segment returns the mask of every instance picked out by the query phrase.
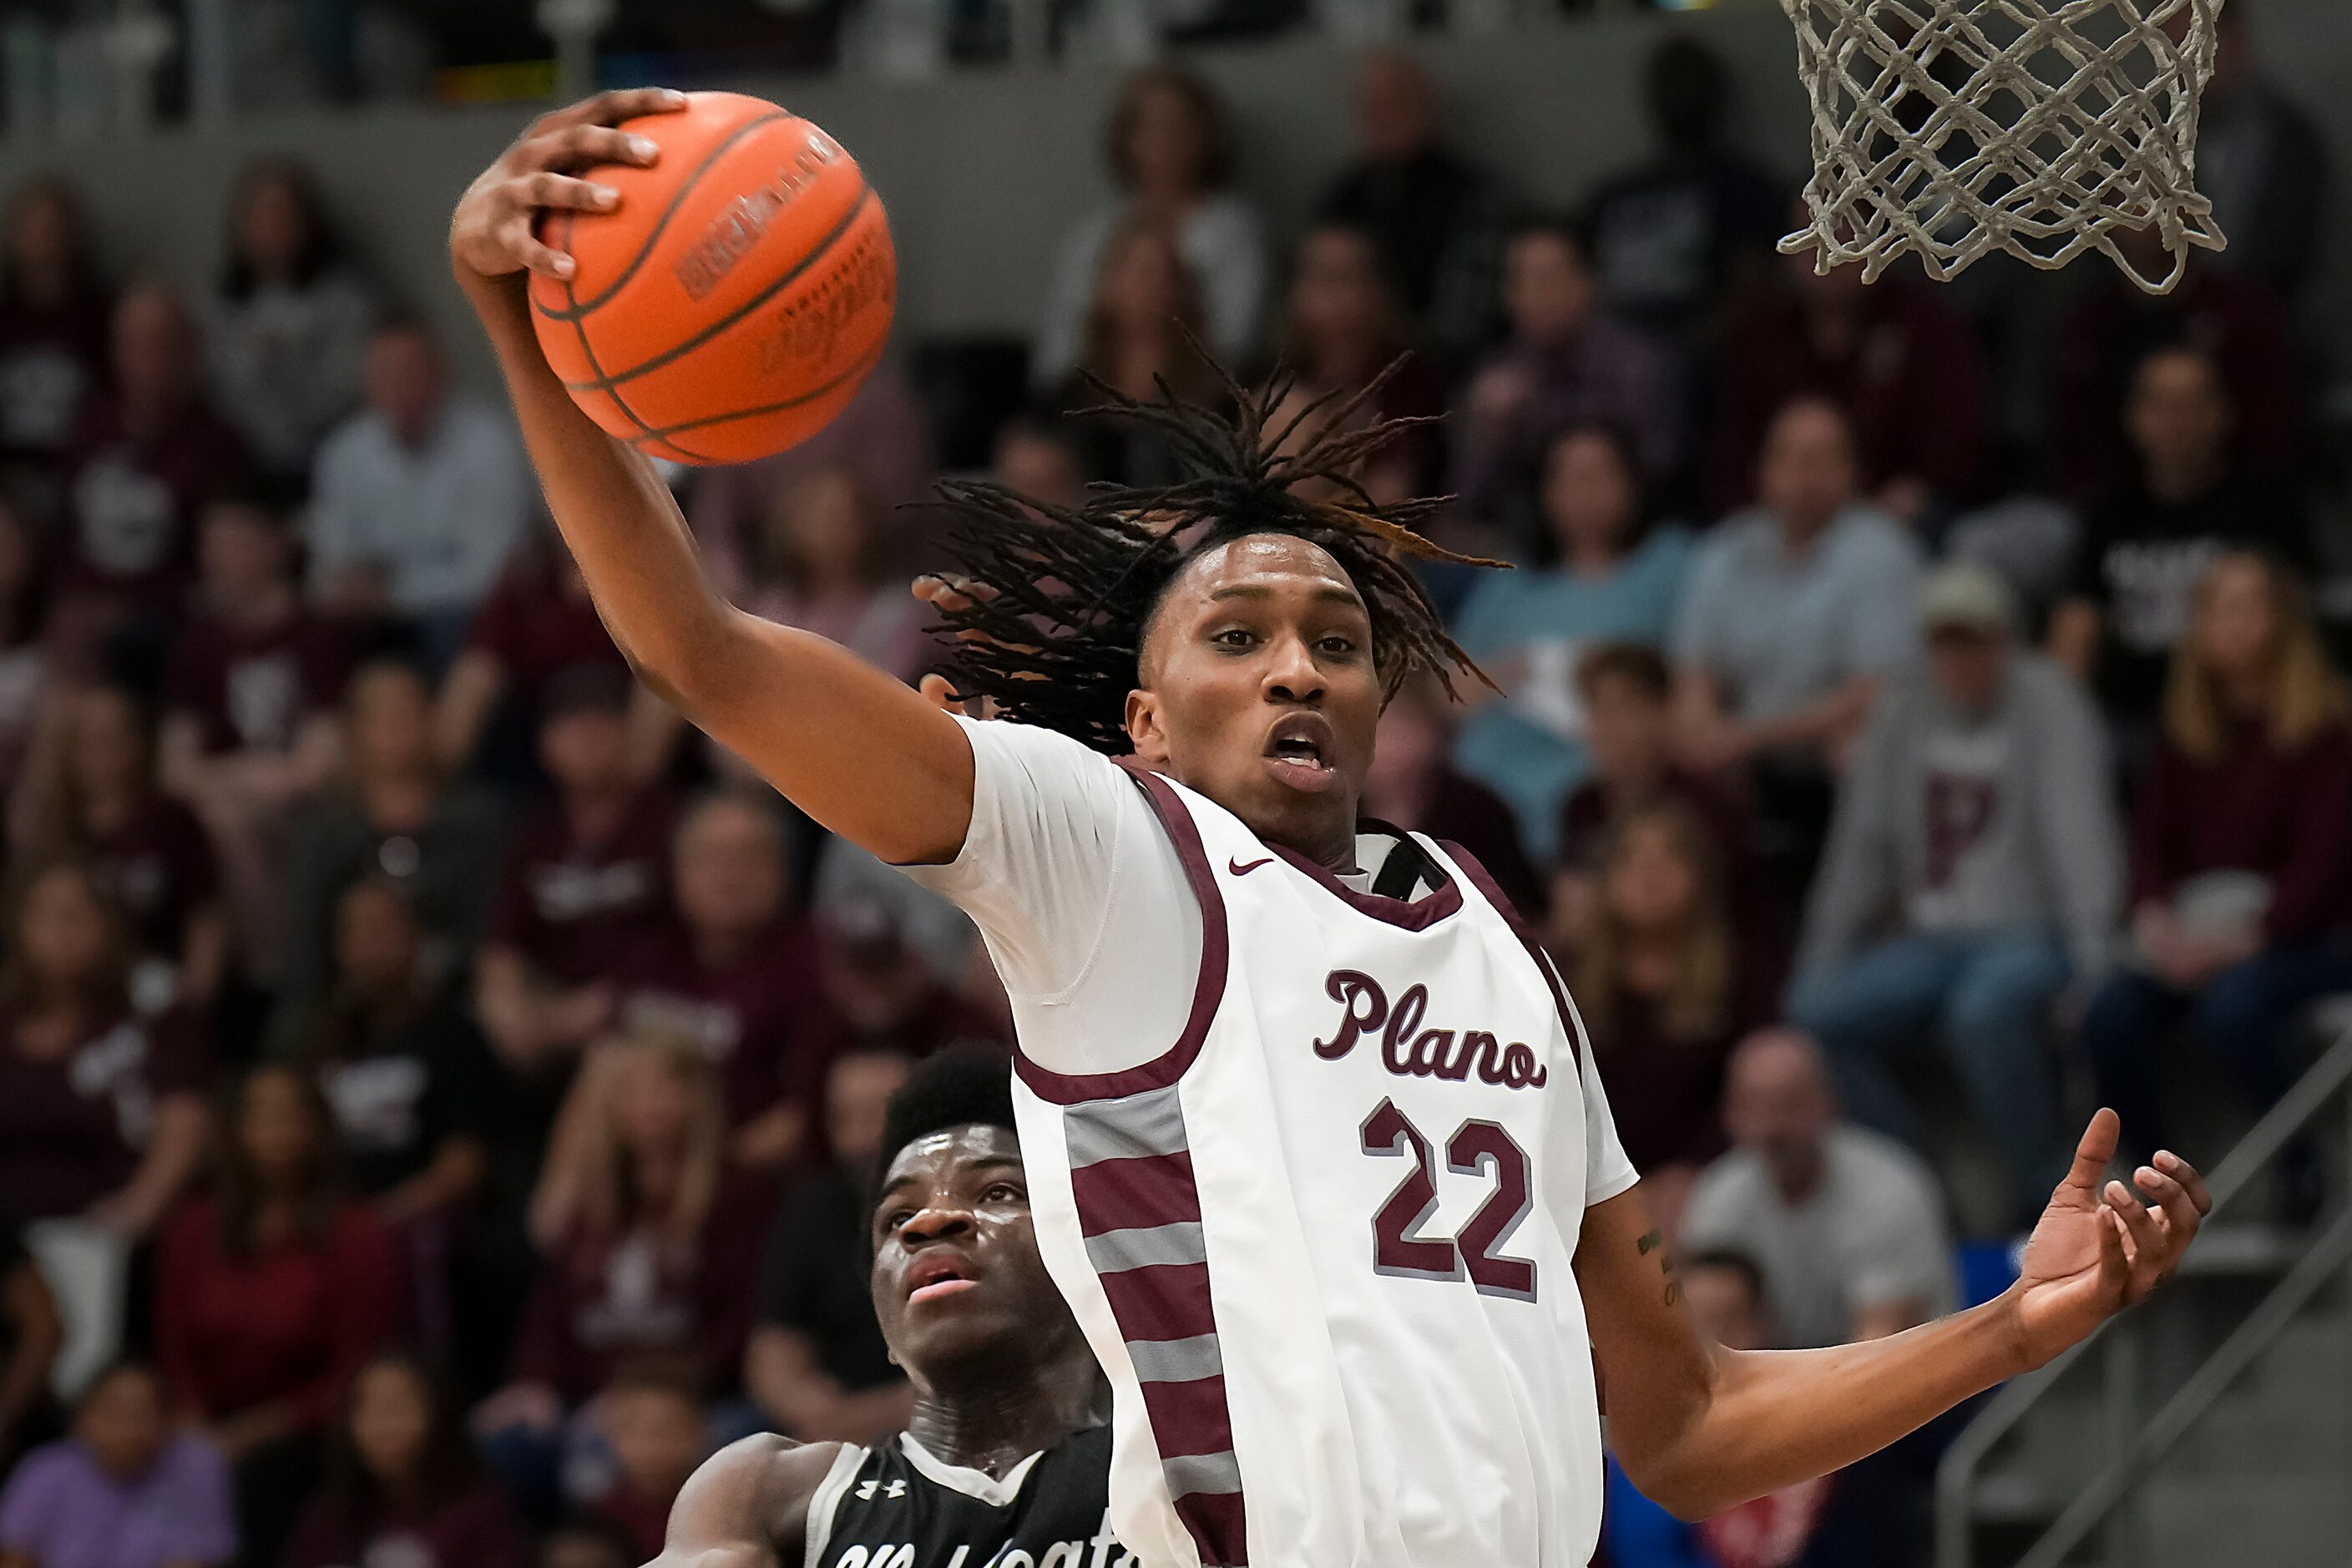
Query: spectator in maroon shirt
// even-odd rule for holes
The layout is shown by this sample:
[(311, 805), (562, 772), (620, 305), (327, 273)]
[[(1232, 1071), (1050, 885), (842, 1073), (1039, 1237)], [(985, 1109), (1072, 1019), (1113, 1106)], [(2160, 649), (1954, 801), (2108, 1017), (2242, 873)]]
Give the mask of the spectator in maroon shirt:
[(1580, 945), (1567, 957), (1571, 987), (1628, 1155), (1642, 1174), (1661, 1224), (1672, 1232), (1696, 1172), (1727, 1147), (1719, 1113), (1725, 1071), (1733, 1047), (1748, 1031), (1770, 1020), (1777, 977), (1764, 973), (1738, 940), (1710, 830), (1695, 813), (1673, 799), (1655, 799), (1630, 809), (1615, 825), (1599, 874), (1598, 908)]
[(530, 1233), (543, 1261), (517, 1335), (512, 1382), (478, 1410), (475, 1421), (500, 1470), (533, 1490), (549, 1490), (550, 1466), (566, 1420), (630, 1360), (651, 1355), (690, 1360), (708, 1387), (730, 1386), (740, 1363), (757, 1250), (735, 1191), (726, 1182), (724, 1107), (716, 1076), (702, 1052), (688, 1041), (658, 1037), (614, 1038), (592, 1054), (564, 1103), (530, 1213)]
[(1711, 486), (1716, 514), (1726, 515), (1753, 502), (1765, 434), (1780, 409), (1801, 396), (1825, 397), (1843, 408), (1853, 425), (1866, 484), (1889, 516), (1915, 521), (1930, 507), (1965, 499), (1975, 479), (1990, 428), (1991, 387), (1986, 359), (1969, 322), (1931, 287), (1893, 274), (1865, 285), (1858, 265), (1816, 273), (1811, 252), (1784, 258), (1784, 286), (1735, 331), (1726, 350), (1727, 373), (1712, 462)]
[(227, 957), (227, 921), (219, 896), (219, 873), (213, 846), (201, 823), (184, 803), (157, 788), (150, 721), (138, 699), (121, 688), (99, 685), (70, 694), (59, 703), (10, 808), (12, 831), (20, 850), (38, 855), (74, 855), (89, 860), (129, 921), (131, 939), (141, 956), (133, 991), (144, 1002), (168, 1001), (174, 992), (191, 1006), (202, 1008), (217, 994)]
[(1399, 691), (1381, 716), (1372, 767), (1365, 784), (1361, 814), (1395, 826), (1460, 845), (1485, 868), (1518, 910), (1539, 923), (1544, 916), (1546, 889), (1520, 844), (1511, 807), (1484, 785), (1456, 771), (1448, 761), (1452, 731), (1444, 697), (1430, 683), (1417, 683)]
[(173, 614), (190, 575), (194, 519), (205, 500), (243, 483), (251, 465), (239, 438), (200, 397), (195, 331), (180, 301), (162, 289), (142, 285), (126, 291), (114, 310), (110, 340), (114, 390), (92, 397), (84, 409), (70, 452), (69, 522), (61, 569), (61, 597), (51, 637), (65, 667), (87, 670), (110, 636), (133, 619), (157, 623)]
[[(460, 773), (471, 763), (503, 701), (529, 730), (545, 718), (550, 693), (558, 678), (583, 665), (601, 665), (626, 674), (627, 664), (603, 626), (576, 564), (560, 542), (546, 539), (521, 552), (500, 578), (477, 614), (463, 649), (442, 684), (435, 722), (437, 749), (446, 768)], [(675, 710), (647, 690), (636, 689), (628, 706), (630, 765), (633, 777), (651, 780), (667, 762), (684, 721)]]
[(344, 689), (341, 718), (340, 769), (336, 779), (288, 824), (283, 866), (287, 944), (280, 994), (289, 1009), (311, 1005), (325, 989), (335, 908), (343, 891), (361, 879), (381, 875), (402, 887), (426, 939), (425, 963), (439, 976), (457, 976), (469, 963), (481, 939), (485, 914), (506, 841), (509, 812), (495, 790), (449, 777), (432, 745), (432, 691), (415, 665), (382, 658), (361, 668)]
[(204, 1096), (209, 1068), (204, 1039), (185, 1013), (173, 1009), (150, 1019), (133, 1012), (128, 990), (131, 958), (126, 925), (90, 866), (59, 859), (33, 868), (24, 878), (7, 920), (7, 957), (0, 965), (0, 1213), (21, 1219), (79, 1216), (131, 1242), (145, 1238), (180, 1196), (202, 1159), (208, 1120)]
[(156, 1349), (159, 1366), (185, 1421), (202, 1426), (232, 1464), (240, 1521), (241, 1563), (264, 1568), (278, 1563), (292, 1518), (316, 1480), (318, 1430), (333, 1416), (351, 1375), (402, 1326), (403, 1273), (392, 1237), (366, 1206), (342, 1194), (331, 1115), (312, 1081), (292, 1068), (268, 1065), (247, 1075), (226, 1117), (215, 1191), (184, 1208), (164, 1237), (157, 1265)]
[[(2082, 1026), (2105, 1102), (2117, 1109), (2139, 1155), (2164, 1144), (2166, 1120), (2150, 1054), (2166, 1033), (2185, 1020), (2225, 1062), (2257, 1110), (2273, 1105), (2292, 1081), (2282, 1048), (2290, 1019), (2312, 999), (2352, 985), (2352, 735), (2345, 685), (2321, 648), (2304, 589), (2282, 565), (2257, 555), (2235, 552), (2217, 558), (2199, 584), (2189, 633), (2175, 658), (2161, 740), (2137, 790), (2129, 852), (2133, 956), (2098, 991)], [(2286, 1168), (2289, 1204), (2301, 1209), (2319, 1198), (2311, 1152), (2300, 1148)]]
[[(2149, 295), (2113, 268), (2092, 279), (2096, 287), (2058, 325), (2052, 349), (2047, 430), (2050, 475), (2063, 495), (2078, 503), (2091, 502), (2126, 476), (2131, 457), (2125, 417), (2127, 393), (2137, 368), (2159, 348), (2192, 347), (2218, 363), (2236, 414), (2232, 447), (2235, 458), (2265, 468), (2283, 467), (2294, 457), (2302, 425), (2295, 351), (2285, 312), (2260, 287), (2212, 265), (2193, 261), (2179, 284), (2167, 296)], [(2120, 233), (2118, 240), (2146, 276), (2166, 276), (2173, 265), (2154, 228), (2138, 234)]]
[(1633, 811), (1665, 799), (1681, 803), (1707, 829), (1712, 859), (1734, 886), (1747, 856), (1747, 812), (1740, 798), (1715, 777), (1684, 769), (1673, 757), (1672, 673), (1662, 654), (1644, 644), (1615, 643), (1594, 647), (1578, 663), (1577, 691), (1585, 714), (1593, 771), (1562, 803), (1557, 862), (1550, 881), (1550, 939), (1561, 952), (1580, 947), (1597, 907), (1601, 868), (1613, 833)]
[(589, 1516), (616, 1527), (630, 1538), (640, 1560), (650, 1561), (662, 1555), (671, 1509), (686, 1482), (710, 1450), (710, 1426), (691, 1370), (656, 1360), (623, 1368), (596, 1399), (596, 1425), (610, 1459), (579, 1499)]
[(555, 799), (520, 824), (508, 847), (477, 965), (477, 1007), (486, 1031), (508, 1065), (520, 1074), (541, 1076), (568, 1062), (610, 1019), (614, 1002), (611, 979), (634, 950), (660, 932), (667, 911), (669, 849), (677, 813), (667, 793), (638, 786), (632, 779), (627, 758), (631, 684), (624, 671), (592, 666), (571, 670), (551, 685), (540, 731), (540, 761), (555, 787)]
[(1528, 223), (1514, 236), (1506, 252), (1504, 291), (1511, 334), (1469, 383), (1458, 427), (1451, 488), (1473, 515), (1532, 540), (1538, 527), (1531, 509), (1548, 437), (1563, 425), (1596, 420), (1615, 421), (1630, 431), (1650, 477), (1660, 477), (1675, 458), (1680, 437), (1676, 379), (1666, 353), (1644, 336), (1603, 313), (1585, 240), (1574, 225), (1557, 219)]
[(675, 841), (671, 886), (676, 925), (633, 948), (614, 976), (618, 1026), (632, 1035), (667, 1034), (691, 1041), (702, 1050), (719, 1078), (729, 1126), (728, 1154), (735, 1163), (772, 1173), (802, 1151), (824, 1075), (824, 1011), (809, 931), (787, 907), (788, 860), (777, 813), (769, 802), (747, 792), (712, 795), (691, 808), (680, 822)]
[(335, 770), (338, 746), (335, 705), (350, 665), (341, 631), (307, 610), (295, 582), (284, 518), (262, 505), (238, 500), (209, 504), (200, 522), (198, 593), (195, 612), (181, 632), (170, 660), (160, 753), (163, 785), (195, 809), (220, 851), (232, 920), (249, 973), (274, 982), (281, 969), (279, 916), (283, 839), (289, 810), (320, 789)]
[(963, 1041), (984, 1041), (1011, 1049), (1011, 1033), (996, 1017), (957, 992), (959, 973), (944, 971), (914, 926), (911, 907), (877, 889), (846, 889), (822, 903), (814, 915), (820, 999), (809, 1011), (804, 1026), (819, 1044), (809, 1059), (819, 1078), (811, 1081), (812, 1090), (844, 1052), (889, 1051), (919, 1058)]
[(531, 1555), (520, 1524), (503, 1495), (487, 1481), (457, 1405), (440, 1379), (412, 1355), (388, 1352), (365, 1363), (352, 1379), (343, 1411), (329, 1438), (325, 1482), (301, 1513), (289, 1540), (282, 1568), (334, 1568), (338, 1565), (375, 1563), (402, 1568), (529, 1568)]
[(54, 522), (60, 500), (61, 462), (84, 401), (107, 381), (109, 297), (90, 260), (80, 205), (69, 186), (55, 177), (36, 177), (19, 185), (9, 201), (0, 254), (0, 468), (39, 522)]

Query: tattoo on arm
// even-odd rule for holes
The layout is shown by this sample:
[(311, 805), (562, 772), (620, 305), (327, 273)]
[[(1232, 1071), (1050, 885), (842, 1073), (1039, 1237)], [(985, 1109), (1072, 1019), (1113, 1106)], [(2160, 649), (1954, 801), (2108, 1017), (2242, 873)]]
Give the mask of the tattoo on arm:
[(1637, 1253), (1646, 1257), (1654, 1251), (1659, 1252), (1659, 1265), (1665, 1280), (1664, 1298), (1665, 1304), (1671, 1307), (1679, 1303), (1682, 1294), (1680, 1284), (1675, 1277), (1675, 1264), (1670, 1254), (1664, 1250), (1664, 1239), (1661, 1229), (1654, 1227), (1637, 1239)]

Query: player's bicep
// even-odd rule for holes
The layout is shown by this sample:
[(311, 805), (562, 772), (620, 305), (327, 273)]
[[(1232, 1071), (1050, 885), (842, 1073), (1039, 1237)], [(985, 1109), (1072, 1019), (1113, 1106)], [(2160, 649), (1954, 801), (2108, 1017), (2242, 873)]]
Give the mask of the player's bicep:
[(904, 683), (824, 637), (730, 609), (721, 618), (726, 679), (707, 683), (689, 711), (698, 724), (744, 759), (793, 804), (822, 826), (889, 862), (937, 865), (954, 859), (963, 844), (972, 807), (972, 752), (955, 721)]
[(842, 1450), (838, 1444), (799, 1445), (776, 1436), (761, 1435), (741, 1439), (714, 1455), (692, 1474), (672, 1506), (662, 1553), (655, 1561), (657, 1568), (791, 1568), (803, 1555), (810, 1504)]

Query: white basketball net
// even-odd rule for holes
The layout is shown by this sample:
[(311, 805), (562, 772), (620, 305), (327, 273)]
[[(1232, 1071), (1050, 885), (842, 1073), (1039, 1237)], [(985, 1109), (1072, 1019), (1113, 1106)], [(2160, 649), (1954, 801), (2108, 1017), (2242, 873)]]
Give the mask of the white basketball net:
[[(1929, 277), (1945, 281), (1990, 251), (2004, 250), (2044, 269), (2063, 266), (2089, 247), (2103, 250), (2149, 292), (2167, 293), (2180, 279), (2191, 247), (2218, 250), (2225, 244), (2193, 182), (2198, 100), (2212, 71), (2218, 0), (1780, 0), (1797, 29), (1800, 70), (1810, 98), (1814, 174), (1805, 191), (1811, 226), (1782, 240), (1784, 253), (1814, 249), (1819, 270), (1858, 260), (1872, 279), (1905, 253), (1916, 254)], [(2169, 275), (2151, 278), (2118, 247), (2118, 235), (2151, 232), (2172, 259)]]

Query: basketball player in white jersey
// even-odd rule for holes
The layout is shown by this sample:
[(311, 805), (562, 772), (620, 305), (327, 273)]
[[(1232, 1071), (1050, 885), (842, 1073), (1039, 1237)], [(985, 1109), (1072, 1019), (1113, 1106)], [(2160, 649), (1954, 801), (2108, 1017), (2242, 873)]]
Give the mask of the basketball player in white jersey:
[(1019, 723), (958, 718), (821, 638), (741, 615), (712, 594), (662, 480), (576, 409), (536, 349), (521, 272), (559, 265), (530, 230), (538, 208), (606, 204), (574, 170), (649, 156), (606, 127), (664, 100), (614, 94), (541, 121), (470, 188), (453, 220), (454, 265), (496, 348), (550, 503), (614, 636), (644, 677), (820, 823), (955, 898), (980, 924), (1015, 1005), (1022, 1131), (1040, 1250), (1114, 1387), (1112, 1521), (1146, 1568), (1571, 1567), (1591, 1555), (1601, 1499), (1600, 1373), (1611, 1445), (1632, 1480), (1664, 1506), (1695, 1517), (1850, 1463), (1999, 1380), (2042, 1363), (2168, 1277), (2209, 1205), (2196, 1173), (2172, 1155), (2102, 1185), (2118, 1128), (2101, 1111), (2027, 1249), (2021, 1280), (1998, 1301), (1885, 1341), (1816, 1352), (1735, 1353), (1703, 1342), (1687, 1314), (1557, 978), (1466, 856), (1357, 819), (1381, 703), (1410, 675), (1462, 666), (1397, 552), (1432, 553), (1413, 530), (1428, 503), (1376, 510), (1346, 479), (1374, 434), (1326, 435), (1275, 459), (1246, 405), (1237, 427), (1174, 404), (1135, 408), (1191, 475), (1166, 491), (1100, 493), (1079, 513), (1035, 508), (984, 487), (948, 486), (971, 582), (932, 600), (966, 640), (948, 674)]

